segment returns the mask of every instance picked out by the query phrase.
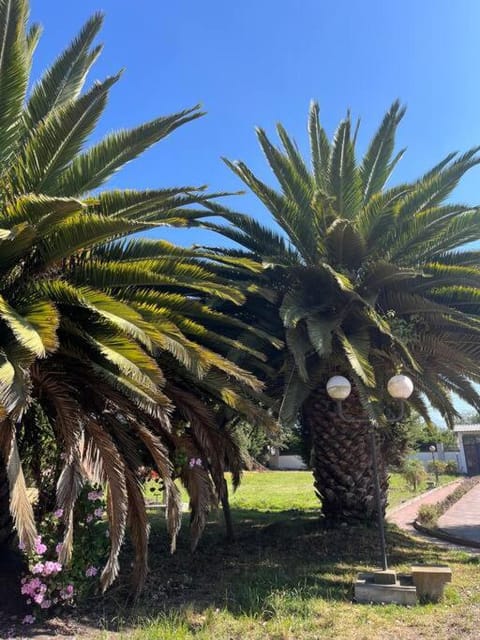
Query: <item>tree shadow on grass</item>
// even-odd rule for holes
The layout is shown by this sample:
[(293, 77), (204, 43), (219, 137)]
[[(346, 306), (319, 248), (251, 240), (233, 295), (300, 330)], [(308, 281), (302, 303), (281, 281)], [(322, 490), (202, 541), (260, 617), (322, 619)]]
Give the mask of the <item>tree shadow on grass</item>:
[[(234, 510), (237, 542), (226, 544), (221, 514), (210, 522), (196, 552), (190, 553), (187, 522), (180, 536), (175, 555), (169, 555), (164, 520), (158, 516), (153, 518), (150, 560), (151, 570), (144, 593), (134, 605), (128, 605), (129, 590), (128, 579), (124, 578), (101, 600), (89, 602), (88, 611), (79, 612), (84, 623), (95, 622), (101, 617), (109, 628), (121, 625), (135, 624), (159, 615), (174, 615), (186, 608), (200, 612), (210, 609), (227, 609), (231, 614), (268, 618), (282, 612), (298, 616), (307, 615), (313, 601), (350, 602), (353, 596), (353, 581), (358, 571), (378, 568), (379, 558), (378, 530), (373, 526), (326, 528), (316, 512), (300, 511), (266, 512)], [(392, 525), (387, 528), (388, 553), (391, 566), (401, 571), (407, 571), (413, 563), (448, 563), (451, 551), (436, 547), (432, 544), (416, 540)], [(455, 562), (473, 562), (468, 554), (455, 554)], [(128, 547), (123, 556), (122, 567), (129, 566), (129, 552)]]

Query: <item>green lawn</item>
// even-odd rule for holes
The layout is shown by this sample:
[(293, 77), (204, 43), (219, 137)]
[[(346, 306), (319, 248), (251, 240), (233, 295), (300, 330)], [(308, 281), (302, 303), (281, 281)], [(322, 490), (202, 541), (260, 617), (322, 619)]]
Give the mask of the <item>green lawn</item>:
[[(174, 556), (169, 555), (164, 522), (158, 510), (152, 518), (150, 573), (145, 592), (133, 610), (127, 607), (128, 583), (120, 581), (106, 597), (83, 615), (83, 622), (101, 617), (107, 630), (100, 634), (90, 631), (90, 638), (128, 640), (318, 640), (334, 638), (345, 640), (458, 640), (479, 640), (478, 623), (480, 619), (480, 556), (446, 549), (414, 539), (389, 524), (387, 531), (388, 550), (391, 566), (402, 572), (418, 562), (450, 564), (455, 580), (447, 586), (445, 601), (438, 605), (420, 605), (410, 608), (391, 605), (360, 605), (352, 603), (354, 577), (358, 571), (378, 566), (377, 529), (364, 527), (328, 529), (323, 527), (312, 508), (317, 508), (307, 472), (246, 473), (244, 483), (232, 502), (237, 540), (233, 545), (226, 544), (221, 514), (213, 514), (196, 553), (189, 553), (188, 514)], [(395, 499), (407, 497), (399, 477), (392, 477)], [(125, 555), (121, 564), (129, 565)]]
[[(250, 472), (246, 471), (243, 475), (242, 483), (237, 491), (233, 494), (230, 482), (231, 504), (234, 509), (251, 510), (262, 512), (275, 512), (291, 510), (307, 510), (318, 509), (319, 503), (314, 491), (312, 474), (308, 471), (280, 471)], [(403, 477), (397, 473), (391, 473), (390, 480), (389, 506), (393, 507), (425, 491), (425, 482), (415, 493), (408, 488)], [(439, 483), (444, 484), (453, 480), (453, 476), (440, 476)], [(182, 489), (183, 500), (188, 503), (188, 495)], [(149, 482), (148, 487), (153, 485)], [(149, 497), (148, 488), (146, 493)]]

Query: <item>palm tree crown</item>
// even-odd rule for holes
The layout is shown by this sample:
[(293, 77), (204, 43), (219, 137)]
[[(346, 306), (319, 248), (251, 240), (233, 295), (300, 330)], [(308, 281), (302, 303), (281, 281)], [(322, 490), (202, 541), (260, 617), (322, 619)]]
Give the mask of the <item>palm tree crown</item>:
[[(264, 265), (263, 286), (271, 289), (274, 301), (268, 312), (255, 295), (239, 311), (249, 322), (286, 340), (285, 358), (272, 364), (273, 376), (267, 377), (272, 390), (279, 376), (283, 379), (283, 397), (278, 409), (283, 423), (299, 422), (311, 439), (314, 477), (324, 516), (342, 521), (375, 518), (374, 484), (365, 428), (367, 418), (382, 426), (378, 440), (382, 450), (381, 465), (382, 509), (386, 508), (388, 479), (386, 465), (401, 438), (400, 426), (386, 426), (385, 413), (386, 380), (402, 371), (414, 380), (415, 391), (409, 403), (428, 421), (429, 404), (439, 410), (451, 426), (456, 415), (453, 393), (479, 409), (480, 396), (474, 384), (480, 381), (479, 312), (480, 252), (463, 250), (463, 245), (479, 238), (480, 209), (452, 202), (448, 198), (462, 176), (480, 161), (478, 146), (461, 155), (452, 153), (415, 182), (388, 187), (386, 183), (405, 151), (395, 152), (395, 132), (405, 110), (396, 101), (387, 113), (360, 161), (356, 155), (358, 125), (352, 128), (350, 114), (340, 123), (331, 142), (320, 123), (318, 105), (313, 103), (309, 113), (310, 167), (281, 124), (277, 129), (282, 147), (274, 146), (262, 129), (257, 129), (259, 143), (280, 187), (276, 189), (262, 181), (242, 162), (225, 161), (269, 211), (280, 231), (273, 230), (252, 218), (211, 202), (205, 205), (215, 214), (223, 216), (231, 225), (198, 222), (240, 244), (244, 249), (212, 249), (212, 254), (255, 260)], [(328, 378), (338, 372), (352, 379), (355, 387), (347, 411), (359, 421), (355, 428), (339, 419), (324, 389)]]
[(450, 392), (454, 392), (478, 409), (480, 397), (471, 383), (479, 380), (479, 252), (462, 250), (464, 244), (479, 238), (480, 209), (446, 201), (462, 176), (480, 161), (477, 146), (460, 156), (453, 152), (417, 181), (387, 188), (386, 183), (405, 150), (394, 155), (395, 131), (405, 111), (396, 101), (387, 113), (360, 163), (356, 160), (355, 149), (358, 126), (353, 133), (350, 116), (341, 122), (331, 143), (320, 123), (317, 103), (312, 104), (309, 119), (311, 167), (307, 165), (282, 126), (277, 127), (283, 148), (274, 147), (262, 129), (257, 130), (258, 141), (281, 187), (279, 192), (258, 179), (243, 162), (225, 162), (264, 203), (283, 232), (277, 233), (246, 216), (220, 207), (210, 207), (233, 224), (229, 227), (207, 224), (247, 248), (249, 256), (263, 262), (276, 276), (279, 306), (294, 374), (286, 373), (291, 380), (285, 416), (293, 417), (298, 407), (298, 398), (304, 398), (317, 376), (335, 368), (352, 373), (361, 389), (371, 397), (384, 379), (401, 368), (414, 379), (416, 391), (411, 402), (426, 418), (428, 413), (423, 397), (429, 400), (451, 424), (456, 414)]
[[(21, 467), (15, 423), (21, 420), (31, 435), (36, 429), (32, 416), (41, 409), (47, 416), (65, 461), (58, 485), (57, 505), (63, 509), (66, 529), (62, 561), (71, 553), (73, 510), (84, 476), (109, 485), (110, 499), (111, 555), (101, 577), (105, 589), (118, 573), (117, 557), (128, 521), (137, 550), (136, 584), (142, 583), (146, 569), (147, 520), (136, 468), (142, 463), (142, 453), (160, 471), (167, 493), (167, 512), (173, 541), (179, 525), (179, 493), (173, 481), (175, 451), (181, 449), (204, 460), (203, 468), (181, 469), (181, 476), (191, 493), (194, 543), (199, 537), (210, 502), (216, 500), (214, 489), (221, 490), (226, 463), (239, 472), (238, 452), (228, 433), (217, 430), (209, 404), (227, 405), (254, 419), (260, 414), (252, 402), (262, 385), (227, 357), (232, 350), (251, 349), (223, 335), (220, 327), (230, 321), (208, 305), (209, 299), (227, 299), (239, 305), (246, 295), (227, 279), (227, 271), (243, 268), (224, 257), (216, 261), (160, 240), (143, 239), (132, 235), (166, 225), (184, 226), (205, 213), (201, 205), (211, 197), (194, 187), (147, 190), (97, 191), (118, 169), (180, 126), (203, 115), (197, 107), (155, 120), (129, 130), (113, 133), (88, 148), (84, 148), (105, 107), (111, 87), (119, 80), (119, 73), (84, 90), (87, 74), (102, 49), (92, 43), (102, 24), (102, 15), (94, 15), (65, 50), (28, 92), (33, 53), (41, 31), (37, 25), (27, 29), (28, 5), (26, 0), (0, 0), (0, 222), (0, 443), (10, 483), (10, 508), (20, 540), (28, 547), (34, 543), (35, 527)], [(181, 435), (171, 428), (172, 420), (185, 424)], [(0, 526), (5, 520), (0, 507)]]

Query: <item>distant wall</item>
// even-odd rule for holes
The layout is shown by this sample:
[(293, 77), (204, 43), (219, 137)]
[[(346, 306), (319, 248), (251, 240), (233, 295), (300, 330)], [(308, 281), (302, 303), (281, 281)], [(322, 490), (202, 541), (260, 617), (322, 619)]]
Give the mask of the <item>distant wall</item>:
[(307, 468), (301, 456), (297, 455), (273, 455), (270, 459), (268, 464), (269, 468), (279, 470), (306, 470)]
[[(440, 452), (434, 454), (435, 456), (435, 460), (439, 460), (445, 462), (452, 461), (456, 462), (460, 471), (462, 468), (461, 461), (460, 452), (452, 451), (441, 452), (441, 455)], [(432, 462), (432, 454), (429, 452), (416, 452), (409, 455), (407, 458), (421, 461), (425, 467)]]
[[(270, 458), (268, 465), (269, 469), (282, 470), (306, 470), (307, 468), (301, 456), (297, 455), (281, 455), (274, 453)], [(461, 455), (461, 452), (451, 451), (439, 451), (435, 453), (435, 460), (440, 460), (446, 462), (451, 461), (455, 461), (460, 471), (464, 472)], [(408, 458), (421, 461), (425, 467), (432, 462), (432, 454), (429, 452), (416, 452), (409, 455)]]

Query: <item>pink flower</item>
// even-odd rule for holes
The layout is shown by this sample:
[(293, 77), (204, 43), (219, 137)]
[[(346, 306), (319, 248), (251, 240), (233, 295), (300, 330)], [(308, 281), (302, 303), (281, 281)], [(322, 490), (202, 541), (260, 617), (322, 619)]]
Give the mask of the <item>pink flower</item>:
[(202, 460), (199, 458), (197, 458), (195, 462), (197, 466), (201, 467), (202, 465)]
[(189, 461), (189, 467), (192, 468), (195, 466), (195, 459), (193, 458), (192, 457)]
[(54, 515), (54, 517), (58, 519), (62, 517), (64, 512), (63, 509), (60, 508), (55, 511), (53, 515)]
[(101, 518), (103, 515), (103, 508), (100, 507), (100, 508), (95, 509), (94, 514), (97, 518)]
[(62, 566), (60, 562), (47, 561), (44, 566), (44, 575), (47, 575), (46, 576), (58, 573), (62, 570)]
[(44, 564), (40, 562), (39, 562), (33, 566), (31, 570), (33, 574), (41, 574), (44, 570)]
[(29, 614), (25, 616), (22, 621), (22, 624), (33, 624), (35, 621), (35, 617), (32, 615)]
[(63, 543), (58, 543), (56, 546), (55, 550), (57, 554), (60, 554), (63, 548)]
[(25, 549), (25, 543), (21, 541), (20, 541), (18, 545), (19, 550), (24, 551)]
[(42, 588), (43, 584), (41, 580), (37, 576), (24, 583), (21, 588), (21, 593), (25, 595), (33, 596), (36, 592)]
[(44, 594), (42, 593), (38, 593), (33, 596), (33, 599), (35, 603), (40, 604), (43, 602), (44, 598)]
[(43, 600), (40, 605), (40, 606), (42, 609), (46, 609), (50, 607), (52, 603), (51, 602), (50, 600)]
[(92, 491), (88, 493), (87, 497), (89, 501), (93, 501), (100, 500), (103, 498), (103, 491), (101, 490), (97, 491)]
[(60, 591), (60, 597), (64, 600), (70, 599), (73, 597), (74, 589), (73, 585), (71, 584), (70, 584)]
[(92, 514), (88, 514), (86, 520), (87, 524), (88, 523), (92, 522), (93, 518), (93, 515)]
[(35, 551), (38, 555), (42, 555), (46, 552), (47, 548), (45, 544), (42, 543), (42, 539), (39, 535), (35, 540), (35, 546), (34, 544)]
[(97, 575), (98, 571), (98, 569), (97, 568), (93, 566), (89, 566), (86, 571), (85, 573), (86, 577), (93, 577)]
[(60, 596), (63, 600), (67, 600), (72, 598), (73, 596), (74, 589), (73, 585), (70, 584), (60, 591)]

